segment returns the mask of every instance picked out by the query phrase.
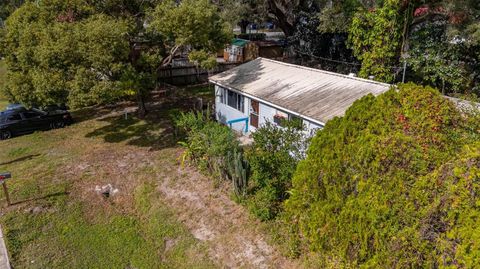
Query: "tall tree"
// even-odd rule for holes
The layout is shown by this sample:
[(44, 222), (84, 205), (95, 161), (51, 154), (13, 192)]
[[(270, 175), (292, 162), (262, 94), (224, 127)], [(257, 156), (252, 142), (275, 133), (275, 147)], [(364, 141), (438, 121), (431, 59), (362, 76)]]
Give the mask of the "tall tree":
[(267, 19), (267, 12), (265, 3), (265, 0), (220, 0), (216, 3), (220, 8), (222, 15), (232, 26), (238, 25), (241, 29), (241, 33), (246, 33), (249, 25), (253, 23), (260, 23)]
[(480, 3), (476, 1), (463, 0), (457, 1), (432, 1), (425, 3), (417, 3), (412, 11), (412, 16), (408, 26), (409, 30), (407, 38), (408, 62), (411, 69), (410, 79), (415, 81), (428, 83), (441, 89), (445, 93), (474, 93), (480, 96)]
[(129, 95), (136, 95), (139, 103), (139, 112), (142, 117), (146, 112), (144, 101), (146, 94), (155, 87), (155, 80), (158, 67), (169, 63), (181, 47), (186, 54), (195, 51), (202, 51), (210, 56), (229, 40), (230, 34), (222, 19), (215, 12), (217, 8), (205, 0), (186, 0), (178, 4), (173, 1), (162, 1), (158, 4), (154, 1), (120, 0), (101, 1), (92, 3), (85, 0), (73, 0), (67, 3), (59, 0), (45, 0), (37, 3), (27, 3), (22, 6), (7, 20), (2, 45), (8, 67), (6, 93), (12, 100), (31, 105), (41, 105), (50, 103), (67, 102), (73, 107), (77, 107), (114, 101)]
[(373, 76), (378, 80), (392, 83), (395, 78), (393, 66), (398, 63), (398, 57), (401, 47), (402, 28), (404, 17), (402, 14), (404, 8), (400, 0), (385, 0), (381, 7), (373, 9), (360, 8), (354, 15), (349, 31), (349, 42), (355, 56), (362, 62), (362, 66), (359, 75), (363, 77)]

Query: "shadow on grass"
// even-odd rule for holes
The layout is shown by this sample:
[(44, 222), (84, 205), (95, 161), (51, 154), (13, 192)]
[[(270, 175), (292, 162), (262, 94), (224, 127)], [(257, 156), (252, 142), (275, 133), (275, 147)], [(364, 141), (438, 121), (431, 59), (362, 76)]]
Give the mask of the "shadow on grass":
[[(131, 113), (126, 120), (122, 114), (103, 118), (97, 117), (100, 115), (105, 115), (108, 110), (113, 108), (91, 108), (76, 112), (79, 121), (95, 118), (99, 118), (99, 121), (108, 122), (108, 125), (95, 130), (87, 134), (86, 137), (102, 137), (106, 142), (113, 143), (124, 143), (131, 145), (150, 148), (150, 150), (159, 150), (172, 147), (176, 145), (175, 129), (171, 119), (172, 113), (179, 113), (179, 111), (189, 111), (196, 107), (200, 97), (204, 107), (212, 106), (214, 99), (214, 91), (212, 86), (206, 85), (187, 87), (186, 89), (177, 89), (167, 97), (153, 97), (147, 105), (148, 113), (145, 119), (140, 119)], [(134, 105), (135, 104), (126, 102), (113, 107), (117, 111), (121, 111), (125, 107)], [(151, 96), (157, 96), (153, 91)]]
[(40, 154), (33, 154), (31, 155), (30, 155), (19, 158), (9, 161), (1, 163), (0, 162), (0, 166), (5, 165), (9, 165), (14, 163), (21, 162), (33, 159), (34, 158), (40, 156)]
[(33, 198), (20, 201), (14, 202), (10, 205), (17, 205), (30, 202), (47, 199), (49, 198), (56, 197), (60, 196), (69, 195), (69, 192), (64, 191), (62, 192), (58, 192), (50, 194), (40, 197)]
[(151, 150), (159, 150), (175, 146), (174, 131), (173, 125), (169, 119), (167, 113), (155, 114), (156, 112), (152, 112), (144, 119), (140, 119), (134, 116), (130, 116), (126, 119), (122, 116), (114, 116), (100, 120), (108, 122), (108, 125), (95, 130), (87, 134), (86, 137), (99, 137), (103, 138), (105, 142), (116, 143), (126, 142), (126, 144), (142, 147), (147, 147)]

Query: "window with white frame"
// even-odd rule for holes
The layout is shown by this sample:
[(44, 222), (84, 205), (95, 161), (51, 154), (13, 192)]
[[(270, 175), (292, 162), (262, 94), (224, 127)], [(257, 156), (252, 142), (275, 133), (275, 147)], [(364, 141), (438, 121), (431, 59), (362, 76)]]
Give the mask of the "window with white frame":
[(223, 104), (225, 104), (233, 108), (242, 112), (244, 112), (244, 96), (235, 92), (229, 90), (224, 88), (219, 88), (218, 96), (219, 98), (219, 102)]
[(241, 95), (235, 92), (228, 90), (226, 90), (227, 94), (226, 93), (227, 101), (227, 105), (238, 110), (242, 112), (244, 112), (244, 97)]

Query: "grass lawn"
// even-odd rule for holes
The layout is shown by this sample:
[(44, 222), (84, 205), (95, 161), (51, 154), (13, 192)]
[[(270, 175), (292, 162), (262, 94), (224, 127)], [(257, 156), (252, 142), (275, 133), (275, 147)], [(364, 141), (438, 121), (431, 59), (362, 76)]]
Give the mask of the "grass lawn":
[[(131, 117), (124, 119), (123, 113), (104, 115), (112, 111), (87, 109), (75, 112), (73, 116), (81, 122), (62, 129), (36, 133), (0, 142), (0, 171), (12, 171), (13, 177), (8, 183), (11, 199), (14, 205), (6, 207), (4, 193), (0, 193), (0, 219), (14, 268), (210, 268), (215, 267), (207, 256), (204, 243), (195, 239), (183, 225), (177, 220), (173, 211), (161, 198), (157, 189), (162, 180), (158, 178), (159, 173), (176, 176), (178, 148), (172, 138), (171, 125), (167, 119), (168, 108), (150, 113), (145, 121)], [(96, 187), (111, 184), (119, 191), (114, 195), (106, 197), (96, 192)], [(116, 108), (120, 113), (123, 108)]]

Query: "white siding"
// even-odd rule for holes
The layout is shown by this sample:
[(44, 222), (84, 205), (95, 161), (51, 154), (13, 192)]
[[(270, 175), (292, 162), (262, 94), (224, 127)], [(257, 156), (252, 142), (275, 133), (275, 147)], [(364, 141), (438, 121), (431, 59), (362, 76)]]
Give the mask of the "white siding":
[(307, 130), (314, 131), (318, 130), (323, 129), (323, 126), (306, 120), (303, 120), (303, 124), (305, 125)]
[[(244, 113), (221, 102), (220, 97), (220, 92), (221, 88), (217, 84), (215, 87), (215, 96), (216, 96), (215, 100), (216, 120), (226, 125), (228, 121), (237, 119), (242, 118), (248, 117), (249, 105), (248, 98), (244, 97)], [(246, 123), (244, 122), (233, 123), (232, 128), (237, 131), (244, 132)]]
[(274, 118), (274, 114), (275, 116), (277, 112), (277, 109), (269, 106), (260, 102), (259, 109), (259, 126), (260, 126), (264, 125), (267, 121), (272, 122), (273, 122)]
[[(222, 103), (220, 99), (220, 92), (222, 88), (215, 84), (215, 89), (216, 97), (215, 101), (216, 115), (216, 120), (224, 124), (227, 124), (227, 122), (236, 119), (249, 117), (250, 111), (250, 98), (244, 96), (244, 111), (243, 113), (240, 111), (227, 105)], [(276, 108), (270, 106), (260, 101), (259, 106), (259, 128), (267, 122), (274, 122), (274, 116), (279, 113), (285, 112)], [(303, 119), (303, 123), (309, 131), (314, 131), (314, 130), (323, 128), (323, 126), (313, 122)], [(245, 122), (233, 123), (232, 128), (237, 131), (244, 133), (245, 131)], [(248, 131), (250, 132), (255, 131), (255, 127), (251, 126), (249, 121)]]
[[(285, 113), (284, 111), (276, 109), (276, 108), (269, 106), (266, 104), (260, 102), (259, 110), (260, 114), (259, 126), (260, 126), (264, 125), (267, 121), (274, 123), (274, 117), (276, 114)], [(306, 127), (308, 130), (312, 130), (321, 129), (324, 127), (320, 125), (309, 121), (305, 119), (303, 119), (303, 123)]]

